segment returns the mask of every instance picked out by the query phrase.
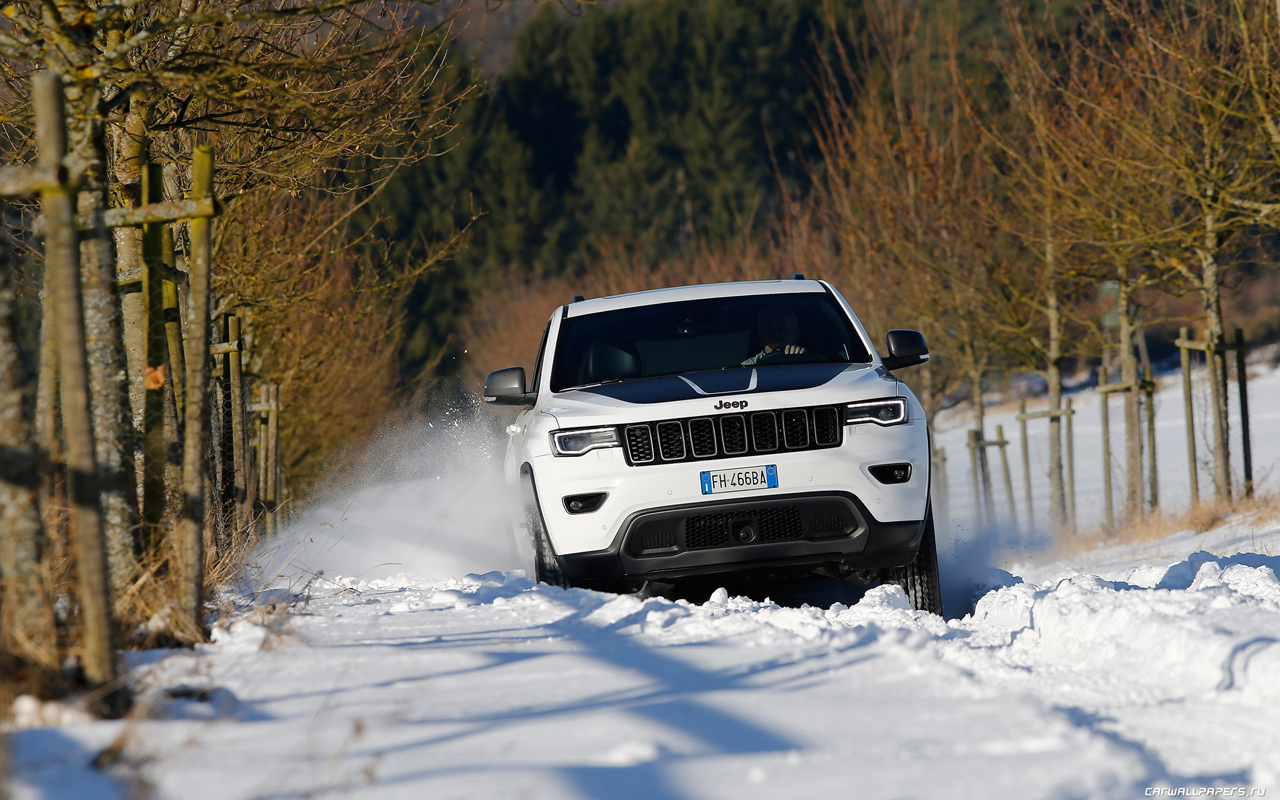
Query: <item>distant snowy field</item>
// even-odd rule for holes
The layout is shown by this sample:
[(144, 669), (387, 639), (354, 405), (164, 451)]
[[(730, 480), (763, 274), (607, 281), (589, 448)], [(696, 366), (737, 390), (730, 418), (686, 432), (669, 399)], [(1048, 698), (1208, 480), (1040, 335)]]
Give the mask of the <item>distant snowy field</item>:
[[(1218, 529), (1046, 561), (1036, 548), (1044, 538), (979, 530), (966, 516), (964, 470), (951, 471), (953, 532), (942, 547), (950, 620), (913, 611), (898, 588), (874, 588), (855, 602), (792, 607), (717, 592), (703, 605), (536, 586), (518, 568), (525, 557), (500, 524), (505, 495), (483, 427), (462, 414), (425, 432), (399, 434), (389, 467), (298, 521), (261, 560), (272, 591), (238, 596), (242, 611), (206, 647), (132, 654), (134, 680), (146, 712), (129, 721), (88, 723), (25, 703), (12, 742), (12, 798), (31, 798), (624, 798), (1140, 798), (1168, 790), (1194, 796), (1277, 796), (1280, 776), (1280, 521), (1235, 516)], [(1255, 448), (1260, 466), (1277, 460), (1277, 435), (1268, 372), (1254, 384)], [(1181, 409), (1162, 391), (1161, 470), (1173, 502), (1182, 444)], [(955, 469), (966, 458), (960, 424), (940, 435)], [(1077, 422), (1078, 452), (1098, 434)], [(89, 763), (113, 743), (101, 770)]]
[[(1155, 396), (1157, 471), (1161, 509), (1175, 515), (1189, 510), (1190, 494), (1184, 402), (1180, 370), (1158, 376)], [(1249, 402), (1254, 477), (1257, 485), (1274, 488), (1280, 476), (1280, 426), (1280, 371), (1274, 363), (1280, 354), (1273, 345), (1250, 358)], [(1073, 399), (1074, 411), (1076, 505), (1078, 526), (1081, 532), (1099, 528), (1105, 520), (1101, 408), (1100, 395), (1090, 390), (1067, 394)], [(935, 446), (945, 449), (948, 493), (948, 517), (962, 528), (971, 527), (974, 513), (973, 487), (966, 432), (973, 427), (972, 414), (966, 405), (942, 412), (936, 422)], [(986, 409), (985, 434), (988, 441), (996, 440), (996, 425), (1002, 425), (1005, 438), (1013, 443), (1007, 451), (1020, 528), (1027, 528), (1021, 445), (1016, 403)], [(1032, 483), (1033, 529), (1043, 533), (1048, 527), (1048, 420), (1039, 419), (1027, 421)], [(1208, 387), (1202, 370), (1195, 371), (1193, 382), (1198, 486), (1202, 500), (1213, 498), (1212, 466)], [(1117, 519), (1123, 511), (1125, 499), (1123, 395), (1112, 395), (1109, 403), (1113, 501)], [(1243, 478), (1243, 454), (1238, 396), (1233, 365), (1229, 390), (1229, 447), (1237, 493)], [(998, 448), (987, 448), (996, 515), (1001, 525), (1008, 525), (1007, 504)], [(1027, 405), (1030, 412), (1048, 408), (1044, 398), (1032, 398)], [(1146, 414), (1143, 410), (1144, 470), (1146, 462)]]

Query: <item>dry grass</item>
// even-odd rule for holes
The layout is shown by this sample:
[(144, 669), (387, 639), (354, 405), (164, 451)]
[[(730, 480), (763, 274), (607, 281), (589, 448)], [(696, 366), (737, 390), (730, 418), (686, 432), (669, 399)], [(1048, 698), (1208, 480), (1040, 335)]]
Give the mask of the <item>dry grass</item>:
[[(69, 702), (93, 706), (98, 697), (84, 694), (86, 688), (77, 667), (82, 655), (80, 620), (76, 599), (79, 590), (76, 579), (74, 545), (64, 535), (52, 544), (56, 557), (49, 559), (49, 595), (58, 599), (56, 651), (20, 654), (0, 647), (0, 727), (11, 719), (14, 699), (23, 694), (43, 700), (70, 698)], [(205, 632), (177, 611), (179, 551), (175, 538), (169, 537), (163, 550), (139, 563), (127, 588), (114, 597), (112, 611), (116, 626), (116, 646), (125, 651), (187, 647), (207, 640)], [(257, 538), (251, 527), (235, 531), (215, 549), (206, 547), (204, 594), (207, 603), (216, 596), (216, 590), (235, 583), (247, 565)], [(227, 607), (215, 607), (212, 611), (220, 617), (231, 611)]]
[(1223, 504), (1212, 501), (1205, 502), (1195, 508), (1176, 515), (1167, 515), (1159, 511), (1139, 520), (1127, 523), (1120, 523), (1111, 531), (1102, 528), (1074, 537), (1061, 537), (1055, 542), (1051, 552), (1051, 558), (1067, 558), (1089, 551), (1120, 545), (1135, 545), (1152, 543), (1177, 533), (1188, 531), (1201, 534), (1214, 530), (1230, 521), (1260, 527), (1280, 520), (1280, 495), (1270, 492), (1257, 494), (1252, 498), (1239, 500), (1231, 504)]

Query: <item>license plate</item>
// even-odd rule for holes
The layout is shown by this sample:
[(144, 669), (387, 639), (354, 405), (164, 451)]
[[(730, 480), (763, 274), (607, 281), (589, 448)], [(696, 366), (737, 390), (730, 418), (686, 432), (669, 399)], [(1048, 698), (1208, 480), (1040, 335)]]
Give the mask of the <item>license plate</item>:
[(761, 489), (772, 489), (778, 487), (777, 469), (775, 464), (764, 466), (701, 472), (701, 488), (704, 495)]

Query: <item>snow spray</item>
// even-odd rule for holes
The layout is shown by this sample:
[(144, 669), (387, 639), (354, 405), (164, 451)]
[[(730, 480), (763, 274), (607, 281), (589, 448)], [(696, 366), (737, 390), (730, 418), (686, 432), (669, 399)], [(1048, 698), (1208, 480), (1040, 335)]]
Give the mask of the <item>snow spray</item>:
[(374, 437), (354, 477), (337, 481), (338, 487), (321, 494), (282, 531), (257, 549), (255, 564), (266, 585), (301, 586), (321, 573), (325, 580), (385, 578), (400, 574), (427, 582), (473, 573), (529, 567), (511, 532), (512, 506), (519, 493), (506, 485), (502, 470), (505, 441), (501, 421), (474, 397), (453, 399), (427, 418), (386, 429)]

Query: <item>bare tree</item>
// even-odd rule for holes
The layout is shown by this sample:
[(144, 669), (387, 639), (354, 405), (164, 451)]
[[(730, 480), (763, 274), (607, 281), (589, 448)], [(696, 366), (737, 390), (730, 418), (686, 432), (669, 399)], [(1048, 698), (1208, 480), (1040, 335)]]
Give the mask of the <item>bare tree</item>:
[[(1207, 332), (1213, 344), (1226, 342), (1220, 287), (1258, 220), (1258, 198), (1270, 199), (1275, 160), (1265, 157), (1268, 137), (1265, 124), (1247, 124), (1251, 92), (1247, 25), (1239, 25), (1238, 7), (1227, 0), (1203, 3), (1186, 0), (1157, 4), (1144, 0), (1106, 1), (1082, 38), (1076, 73), (1065, 89), (1079, 108), (1087, 109), (1099, 128), (1109, 131), (1113, 140), (1103, 143), (1120, 156), (1096, 155), (1132, 177), (1126, 185), (1150, 196), (1144, 211), (1132, 218), (1133, 230), (1113, 238), (1142, 244), (1147, 253), (1133, 268), (1146, 277), (1156, 270), (1173, 270), (1187, 289), (1199, 295)], [(1215, 487), (1220, 500), (1231, 499), (1226, 401), (1223, 391), (1215, 408)], [(1220, 351), (1210, 360), (1218, 383), (1224, 380), (1226, 363)], [(1124, 89), (1128, 102), (1113, 102), (1114, 91)], [(1123, 197), (1114, 197), (1116, 209), (1124, 208)], [(1111, 87), (1112, 95), (1099, 93), (1101, 87)]]
[[(315, 186), (317, 175), (343, 161), (363, 158), (362, 175), (378, 179), (398, 162), (430, 155), (432, 142), (448, 130), (451, 112), (461, 92), (435, 81), (447, 50), (449, 15), (441, 26), (418, 27), (418, 9), (435, 1), (388, 5), (350, 0), (324, 0), (284, 5), (265, 5), (245, 0), (160, 0), (146, 3), (73, 0), (64, 3), (18, 2), (9, 5), (0, 28), (0, 77), (10, 98), (7, 122), (30, 124), (23, 75), (44, 67), (62, 75), (68, 84), (71, 149), (67, 167), (80, 186), (79, 211), (95, 225), (81, 247), (97, 458), (113, 582), (119, 591), (129, 578), (137, 551), (137, 432), (142, 426), (145, 367), (142, 294), (119, 290), (143, 274), (138, 231), (117, 228), (113, 237), (101, 226), (101, 212), (111, 205), (137, 205), (141, 199), (141, 166), (150, 159), (187, 164), (195, 144), (213, 144), (219, 152), (218, 195), (234, 198), (265, 184), (297, 191)], [(329, 192), (360, 189), (360, 182), (325, 180), (318, 187)], [(180, 195), (185, 169), (167, 171), (169, 195)], [(185, 252), (185, 236), (178, 236), (178, 247)]]

